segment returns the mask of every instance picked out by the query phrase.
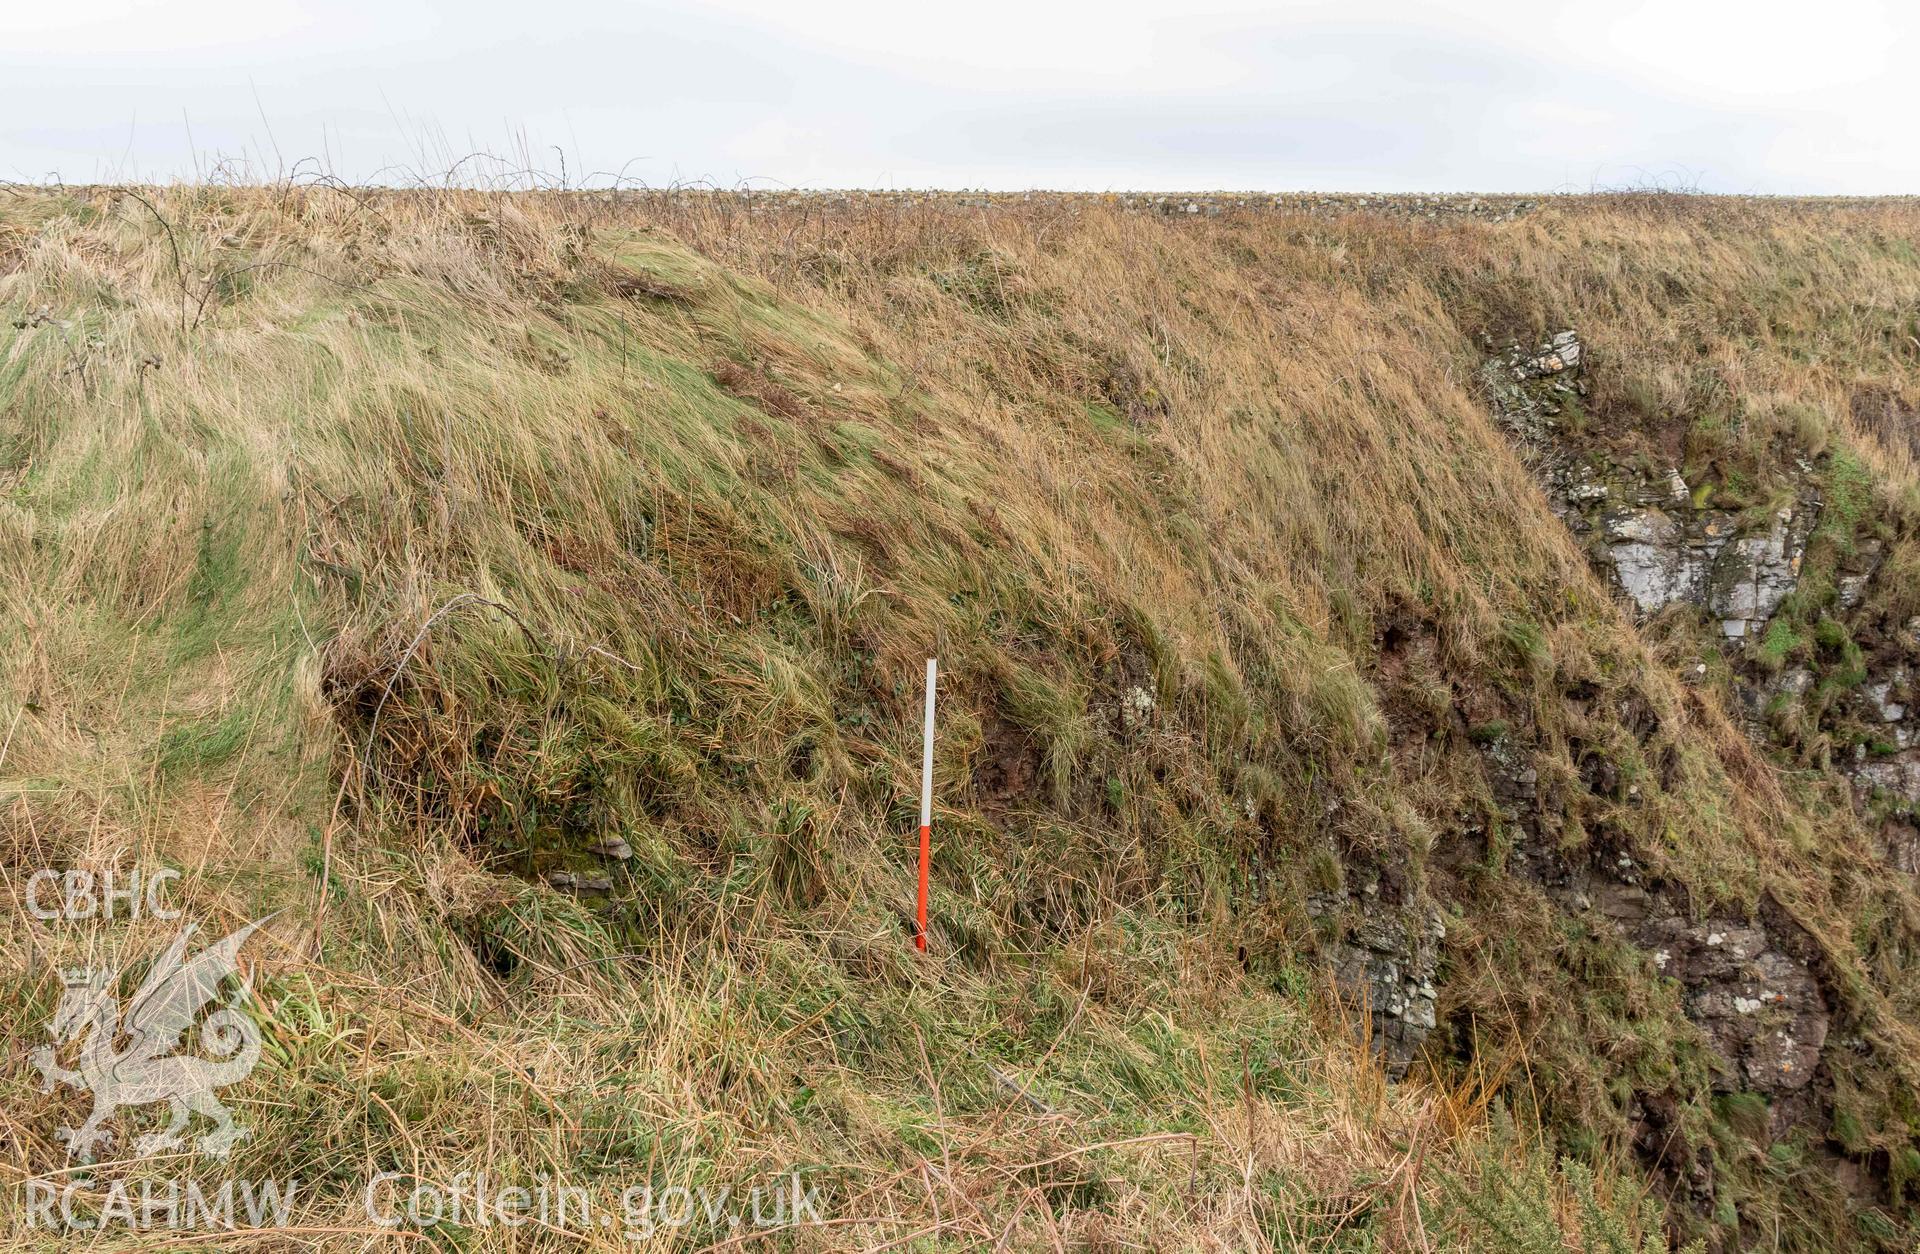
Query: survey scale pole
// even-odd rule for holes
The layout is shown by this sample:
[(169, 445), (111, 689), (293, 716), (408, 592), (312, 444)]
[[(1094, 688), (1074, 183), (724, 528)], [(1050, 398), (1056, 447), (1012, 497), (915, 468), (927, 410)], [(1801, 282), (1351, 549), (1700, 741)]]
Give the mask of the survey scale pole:
[(925, 951), (928, 922), (933, 756), (937, 659), (929, 658), (927, 662), (923, 738), (918, 880), (915, 943), (918, 950)]

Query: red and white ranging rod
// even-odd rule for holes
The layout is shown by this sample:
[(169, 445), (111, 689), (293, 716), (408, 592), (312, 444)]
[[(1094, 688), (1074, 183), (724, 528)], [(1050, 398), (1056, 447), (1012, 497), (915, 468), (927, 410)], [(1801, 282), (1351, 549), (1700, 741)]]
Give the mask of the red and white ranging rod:
[(919, 838), (919, 858), (915, 943), (918, 950), (925, 951), (928, 920), (930, 855), (930, 831), (932, 808), (932, 783), (937, 659), (927, 660)]

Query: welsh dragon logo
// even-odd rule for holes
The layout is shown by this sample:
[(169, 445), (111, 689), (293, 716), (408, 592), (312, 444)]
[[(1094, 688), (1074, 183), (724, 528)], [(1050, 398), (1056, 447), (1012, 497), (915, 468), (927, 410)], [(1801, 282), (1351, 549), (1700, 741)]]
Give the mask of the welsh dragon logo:
[[(93, 1095), (94, 1108), (79, 1128), (59, 1128), (57, 1136), (81, 1162), (92, 1162), (98, 1145), (113, 1138), (105, 1123), (118, 1109), (166, 1101), (171, 1115), (167, 1127), (140, 1138), (133, 1148), (141, 1156), (180, 1148), (191, 1113), (212, 1120), (215, 1128), (194, 1140), (197, 1151), (221, 1159), (247, 1134), (213, 1092), (246, 1077), (258, 1062), (261, 1049), (260, 1029), (241, 1009), (250, 991), (236, 960), (242, 944), (269, 919), (261, 918), (187, 959), (186, 946), (197, 928), (189, 923), (156, 961), (123, 1013), (114, 993), (118, 971), (89, 969), (62, 972), (66, 988), (50, 1027), (53, 1044), (36, 1047), (27, 1058), (43, 1075), (43, 1092), (63, 1083)], [(57, 1063), (57, 1054), (77, 1039), (80, 1043), (75, 1070)], [(195, 1028), (198, 1052), (181, 1052), (184, 1035)], [(223, 1001), (219, 990), (230, 978), (237, 983)], [(218, 1007), (201, 1019), (208, 1006)]]

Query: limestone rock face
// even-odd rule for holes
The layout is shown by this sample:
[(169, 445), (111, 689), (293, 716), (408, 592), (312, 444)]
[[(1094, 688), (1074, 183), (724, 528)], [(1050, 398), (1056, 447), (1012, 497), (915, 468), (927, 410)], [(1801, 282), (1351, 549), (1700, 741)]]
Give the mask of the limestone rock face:
[[(1489, 351), (1480, 375), (1496, 420), (1519, 446), (1554, 511), (1638, 619), (1664, 616), (1658, 632), (1688, 659), (1683, 681), (1722, 689), (1759, 750), (1797, 768), (1831, 769), (1852, 780), (1858, 814), (1877, 835), (1888, 875), (1920, 876), (1920, 618), (1896, 584), (1895, 535), (1839, 452), (1785, 445), (1679, 466), (1695, 414), (1586, 413), (1587, 376), (1597, 359), (1565, 331), (1544, 342)], [(1533, 884), (1580, 926), (1625, 943), (1674, 985), (1687, 1018), (1712, 1049), (1719, 1092), (1764, 1097), (1769, 1139), (1822, 1134), (1834, 1126), (1836, 1092), (1853, 1061), (1873, 1046), (1849, 1027), (1848, 995), (1816, 941), (1775, 897), (1764, 895), (1751, 911), (1711, 904), (1637, 859), (1634, 838), (1593, 825), (1580, 841), (1562, 843), (1542, 817), (1554, 790), (1525, 765), (1524, 746), (1484, 745), (1489, 790), (1500, 807), (1506, 871)], [(1641, 1151), (1699, 1206), (1712, 1197), (1713, 1160), (1707, 1146), (1691, 1142), (1669, 1095), (1636, 1091), (1630, 1109)], [(1632, 806), (1635, 792), (1605, 751), (1581, 760), (1577, 786)], [(1822, 1156), (1841, 1178), (1867, 1167), (1834, 1151)], [(1688, 655), (1717, 636), (1720, 666)]]
[[(1821, 501), (1809, 481), (1796, 503), (1758, 521), (1737, 512), (1701, 505), (1677, 467), (1650, 469), (1615, 464), (1562, 434), (1555, 421), (1584, 394), (1585, 348), (1574, 331), (1562, 331), (1532, 349), (1515, 347), (1490, 359), (1482, 374), (1501, 425), (1521, 439), (1540, 471), (1553, 508), (1574, 532), (1595, 544), (1596, 558), (1610, 569), (1617, 585), (1643, 616), (1680, 604), (1694, 604), (1717, 619), (1726, 638), (1739, 639), (1759, 634), (1797, 584), (1806, 542), (1818, 520)], [(1845, 592), (1857, 599), (1865, 591), (1865, 575), (1848, 584)]]
[(1732, 640), (1759, 633), (1797, 585), (1808, 526), (1799, 526), (1805, 517), (1788, 508), (1776, 514), (1769, 529), (1763, 534), (1747, 534), (1726, 543), (1717, 554), (1708, 587), (1707, 608), (1720, 619), (1723, 634)]
[(1909, 708), (1903, 696), (1911, 681), (1907, 668), (1902, 666), (1863, 686), (1862, 694), (1866, 711), (1873, 720), (1882, 724), (1899, 724), (1906, 718)]
[(1338, 892), (1314, 894), (1308, 905), (1324, 925), (1338, 931), (1337, 938), (1323, 944), (1320, 953), (1345, 1001), (1369, 1014), (1372, 1041), (1385, 1055), (1390, 1076), (1402, 1078), (1416, 1052), (1437, 1023), (1435, 982), (1445, 925), (1436, 907), (1405, 908), (1382, 901), (1372, 883), (1369, 889), (1350, 895)]
[(1829, 1030), (1831, 1009), (1807, 961), (1812, 944), (1784, 917), (1749, 921), (1717, 916), (1695, 921), (1683, 914), (1668, 895), (1636, 885), (1602, 884), (1592, 891), (1596, 909), (1651, 955), (1659, 972), (1679, 981), (1684, 989), (1689, 1019), (1701, 1029), (1730, 1068), (1721, 1080), (1725, 1090), (1767, 1094), (1779, 1116), (1798, 1110), (1791, 1098), (1813, 1082)]
[(1616, 512), (1605, 521), (1609, 555), (1618, 584), (1644, 614), (1653, 614), (1677, 602), (1698, 600), (1706, 584), (1710, 555), (1699, 554), (1688, 547), (1684, 527), (1658, 509)]
[(1906, 799), (1920, 799), (1920, 751), (1909, 751), (1892, 757), (1862, 763), (1853, 770), (1854, 778), (1868, 788), (1879, 789)]
[[(1643, 615), (1651, 615), (1676, 604), (1693, 604), (1720, 621), (1723, 635), (1736, 639), (1760, 632), (1797, 584), (1806, 538), (1817, 519), (1817, 501), (1779, 511), (1761, 531), (1728, 510), (1695, 509), (1676, 471), (1670, 474), (1683, 490), (1656, 503), (1632, 504), (1605, 511), (1598, 519), (1600, 542), (1616, 583)], [(1594, 521), (1584, 517), (1583, 503), (1617, 496), (1639, 501), (1666, 491), (1658, 480), (1596, 487), (1593, 468), (1583, 467), (1578, 475), (1569, 475), (1556, 505), (1576, 533), (1594, 531)]]
[(1816, 1113), (1823, 1054), (1834, 1016), (1818, 974), (1818, 947), (1786, 913), (1767, 901), (1751, 918), (1718, 912), (1695, 916), (1683, 891), (1654, 877), (1629, 853), (1590, 846), (1574, 851), (1542, 835), (1531, 800), (1537, 793), (1533, 772), (1497, 744), (1483, 750), (1495, 796), (1502, 802), (1504, 822), (1517, 834), (1507, 865), (1595, 931), (1610, 931), (1645, 954), (1657, 974), (1678, 982), (1688, 1020), (1700, 1030), (1724, 1064), (1717, 1084), (1721, 1091), (1766, 1095), (1777, 1135)]
[(1523, 445), (1555, 512), (1588, 547), (1594, 562), (1643, 619), (1689, 605), (1715, 626), (1735, 671), (1734, 690), (1757, 740), (1771, 739), (1770, 720), (1780, 708), (1815, 703), (1840, 749), (1835, 765), (1852, 777), (1864, 799), (1880, 793), (1920, 806), (1920, 696), (1911, 677), (1920, 670), (1920, 620), (1894, 632), (1861, 621), (1885, 557), (1885, 542), (1871, 535), (1856, 536), (1831, 572), (1831, 597), (1814, 606), (1852, 642), (1858, 626), (1880, 641), (1839, 668), (1849, 675), (1837, 696), (1828, 683), (1834, 665), (1817, 674), (1801, 660), (1777, 673), (1758, 663), (1754, 649), (1800, 584), (1808, 546), (1826, 510), (1820, 470), (1808, 454), (1780, 466), (1776, 488), (1791, 493), (1792, 501), (1770, 513), (1711, 505), (1712, 491), (1696, 492), (1679, 470), (1620, 455), (1585, 429), (1562, 421), (1584, 395), (1589, 356), (1576, 334), (1567, 330), (1540, 344), (1491, 353), (1481, 375), (1499, 423)]
[(1733, 640), (1759, 634), (1797, 584), (1809, 520), (1807, 511), (1781, 510), (1765, 532), (1742, 534), (1738, 516), (1726, 511), (1693, 510), (1688, 504), (1613, 510), (1602, 519), (1606, 556), (1617, 584), (1644, 616), (1684, 603), (1699, 606), (1719, 620), (1723, 636)]

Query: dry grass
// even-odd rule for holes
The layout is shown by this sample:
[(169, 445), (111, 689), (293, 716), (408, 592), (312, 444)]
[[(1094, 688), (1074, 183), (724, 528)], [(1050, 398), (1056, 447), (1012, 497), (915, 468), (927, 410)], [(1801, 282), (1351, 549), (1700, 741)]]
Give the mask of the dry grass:
[[(1546, 1134), (1494, 1134), (1495, 1088), (1585, 1134), (1609, 1209), (1641, 1222), (1607, 1054), (1585, 1031), (1600, 1019), (1538, 901), (1486, 901), (1427, 857), (1487, 795), (1482, 761), (1464, 736), (1407, 737), (1413, 691), (1513, 725), (1547, 762), (1568, 751), (1570, 684), (1650, 704), (1662, 730), (1623, 754), (1687, 753), (1635, 816), (1611, 815), (1645, 860), (1710, 902), (1783, 901), (1857, 988), (1859, 1029), (1910, 1059), (1905, 967), (1861, 953), (1863, 911), (1906, 937), (1914, 909), (1830, 794), (1776, 778), (1707, 695), (1686, 688), (1619, 615), (1490, 419), (1475, 381), (1482, 343), (1578, 326), (1598, 364), (1596, 411), (1731, 416), (1728, 464), (1786, 428), (1859, 453), (1901, 528), (1916, 517), (1912, 452), (1853, 427), (1859, 389), (1920, 397), (1915, 209), (1632, 199), (1565, 202), (1502, 225), (1271, 214), (1171, 223), (1100, 209), (740, 212), (725, 199), (168, 188), (0, 197), (0, 447), (0, 825), (14, 875), (41, 865), (180, 865), (208, 924), (281, 908), (261, 990), (272, 1065), (233, 1095), (258, 1132), (234, 1170), (328, 1180), (300, 1221), (352, 1228), (362, 1173), (552, 1175), (610, 1197), (626, 1182), (745, 1184), (805, 1166), (834, 1222), (799, 1244), (1428, 1249), (1481, 1240), (1445, 1182), (1552, 1165)], [(1309, 852), (1330, 845), (1462, 901), (1455, 1009), (1500, 1041), (1507, 1063), (1391, 1087), (1309, 989), (1300, 896)], [(919, 667), (935, 651), (944, 668), (935, 959), (913, 963), (904, 946)], [(36, 1034), (78, 938), (15, 919), (6, 981)], [(0, 1139), (17, 1178), (60, 1167), (50, 1130), (72, 1103), (13, 1086)], [(528, 882), (613, 836), (635, 849), (606, 912)], [(1576, 1181), (1549, 1174), (1552, 1219), (1571, 1245), (1584, 1225)], [(1433, 647), (1404, 673), (1382, 645), (1409, 631)], [(520, 1229), (511, 1248), (566, 1244), (562, 1234)], [(1133, 688), (1153, 698), (1141, 725), (1119, 716)], [(401, 1238), (335, 1232), (319, 1242), (375, 1247)], [(1669, 1006), (1654, 1053), (1687, 1035)]]

